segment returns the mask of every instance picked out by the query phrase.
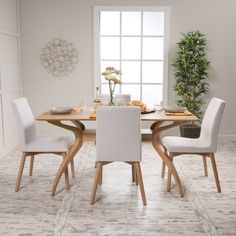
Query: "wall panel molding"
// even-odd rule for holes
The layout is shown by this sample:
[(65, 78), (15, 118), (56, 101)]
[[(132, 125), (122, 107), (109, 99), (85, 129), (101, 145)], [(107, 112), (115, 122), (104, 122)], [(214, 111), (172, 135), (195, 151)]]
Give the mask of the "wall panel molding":
[(18, 133), (14, 114), (13, 110), (12, 101), (16, 98), (20, 96), (22, 89), (20, 75), (20, 45), (19, 22), (19, 0), (0, 0), (0, 67), (0, 157), (5, 155), (14, 149), (18, 144)]

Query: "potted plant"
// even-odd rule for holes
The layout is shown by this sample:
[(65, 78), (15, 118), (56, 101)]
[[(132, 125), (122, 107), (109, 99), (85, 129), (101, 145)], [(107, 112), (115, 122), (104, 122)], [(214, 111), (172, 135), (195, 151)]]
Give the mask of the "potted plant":
[[(175, 80), (174, 89), (178, 97), (176, 101), (177, 105), (184, 106), (191, 112), (200, 119), (202, 118), (203, 95), (208, 92), (208, 83), (205, 81), (208, 77), (208, 70), (210, 66), (210, 62), (207, 58), (206, 53), (206, 41), (205, 34), (198, 31), (192, 31), (182, 35), (182, 39), (178, 42), (177, 53), (174, 59), (172, 64), (174, 71)], [(198, 138), (200, 134), (200, 126), (193, 124), (187, 124), (180, 127), (181, 132), (181, 136), (189, 137), (194, 138)]]

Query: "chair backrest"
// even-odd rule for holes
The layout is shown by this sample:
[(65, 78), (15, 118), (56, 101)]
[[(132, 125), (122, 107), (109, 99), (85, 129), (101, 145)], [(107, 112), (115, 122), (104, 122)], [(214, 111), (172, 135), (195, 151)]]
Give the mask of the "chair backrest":
[(98, 107), (96, 113), (96, 155), (98, 161), (131, 161), (129, 162), (141, 161), (141, 141), (140, 118), (140, 107), (116, 106), (105, 106), (103, 107)]
[(20, 97), (22, 98), (18, 98), (13, 101), (14, 108), (17, 120), (17, 124), (19, 129), (20, 138), (20, 142), (21, 146), (23, 146), (34, 140), (36, 137), (35, 120), (29, 104), (26, 98), (24, 97)]
[(200, 139), (201, 139), (207, 144), (212, 147), (213, 150), (216, 151), (217, 147), (218, 134), (219, 132), (220, 125), (222, 118), (225, 105), (225, 101), (222, 100), (217, 98), (212, 98), (208, 106), (203, 119), (201, 129)]
[[(124, 106), (128, 105), (128, 104), (131, 100), (131, 95), (129, 94), (115, 94), (115, 103), (120, 106)], [(110, 98), (109, 94), (102, 94), (101, 93), (100, 98), (103, 104), (107, 105), (109, 101), (109, 96)]]
[(119, 105), (123, 106), (128, 105), (128, 104), (131, 100), (131, 95), (129, 94), (116, 94), (115, 96), (116, 100), (116, 104)]

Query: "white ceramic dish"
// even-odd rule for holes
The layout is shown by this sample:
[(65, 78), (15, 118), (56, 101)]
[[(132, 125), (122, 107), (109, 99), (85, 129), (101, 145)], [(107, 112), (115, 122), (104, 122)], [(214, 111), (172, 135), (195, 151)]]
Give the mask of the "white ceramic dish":
[(51, 113), (56, 114), (64, 114), (69, 113), (74, 109), (71, 107), (54, 107), (50, 108)]
[(186, 107), (178, 106), (168, 106), (163, 108), (165, 112), (171, 112), (175, 113), (180, 112), (185, 112), (186, 111)]

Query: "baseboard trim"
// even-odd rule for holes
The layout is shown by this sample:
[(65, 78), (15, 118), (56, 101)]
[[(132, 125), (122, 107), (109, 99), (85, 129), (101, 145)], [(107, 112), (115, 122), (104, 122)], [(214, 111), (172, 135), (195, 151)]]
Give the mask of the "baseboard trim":
[(221, 137), (229, 137), (230, 138), (231, 137), (236, 138), (236, 134), (222, 134), (218, 136)]

